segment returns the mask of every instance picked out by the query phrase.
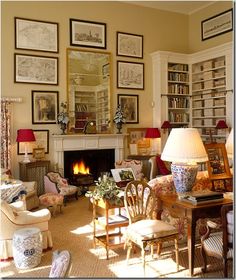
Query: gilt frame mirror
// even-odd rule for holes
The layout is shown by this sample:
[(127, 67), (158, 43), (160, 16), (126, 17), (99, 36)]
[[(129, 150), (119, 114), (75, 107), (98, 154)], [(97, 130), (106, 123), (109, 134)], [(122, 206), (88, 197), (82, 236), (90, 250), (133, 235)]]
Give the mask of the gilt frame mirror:
[[(111, 57), (111, 52), (91, 51), (72, 48), (67, 48), (67, 96), (69, 120), (68, 133), (111, 133)], [(89, 132), (85, 129), (88, 124), (96, 126), (96, 129), (90, 130), (94, 132)]]

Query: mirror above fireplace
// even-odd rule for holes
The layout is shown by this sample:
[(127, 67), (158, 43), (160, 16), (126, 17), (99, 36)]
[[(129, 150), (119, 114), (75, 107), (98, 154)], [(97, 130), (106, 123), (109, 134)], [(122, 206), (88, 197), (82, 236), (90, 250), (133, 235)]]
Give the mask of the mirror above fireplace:
[(85, 132), (89, 133), (90, 130), (85, 130), (87, 125), (96, 126), (96, 129), (91, 131), (98, 133), (110, 133), (111, 113), (110, 97), (111, 95), (111, 87), (110, 83), (111, 79), (110, 67), (111, 55), (109, 52), (97, 52), (67, 48), (67, 74), (68, 104), (69, 118), (70, 120), (68, 129), (70, 133), (81, 133)]

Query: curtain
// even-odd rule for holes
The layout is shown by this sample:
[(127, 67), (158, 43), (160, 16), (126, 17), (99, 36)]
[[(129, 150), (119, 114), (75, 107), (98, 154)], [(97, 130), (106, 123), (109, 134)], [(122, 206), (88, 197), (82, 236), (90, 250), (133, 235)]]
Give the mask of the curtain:
[(11, 119), (10, 114), (11, 108), (11, 104), (9, 101), (5, 101), (1, 100), (1, 168), (8, 169), (10, 170), (11, 168), (11, 144), (10, 129)]

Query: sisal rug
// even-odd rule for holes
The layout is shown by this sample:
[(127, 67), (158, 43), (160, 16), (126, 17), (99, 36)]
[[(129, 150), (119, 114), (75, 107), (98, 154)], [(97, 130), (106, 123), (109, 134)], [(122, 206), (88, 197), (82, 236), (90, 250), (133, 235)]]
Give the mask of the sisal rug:
[[(66, 207), (63, 208), (63, 213), (51, 218), (49, 225), (53, 239), (53, 250), (43, 253), (40, 265), (30, 270), (18, 270), (15, 266), (13, 261), (0, 263), (1, 269), (0, 277), (5, 278), (48, 278), (51, 266), (52, 254), (54, 250), (69, 250), (72, 258), (72, 265), (70, 273), (70, 278), (148, 278), (156, 277), (161, 278), (182, 278), (189, 277), (188, 271), (187, 247), (180, 247), (179, 258), (180, 269), (176, 273), (175, 253), (172, 246), (164, 249), (160, 257), (152, 259), (148, 254), (146, 265), (146, 273), (143, 272), (141, 255), (138, 250), (136, 254), (132, 254), (128, 265), (126, 265), (126, 251), (122, 248), (113, 249), (109, 251), (109, 260), (106, 259), (106, 251), (104, 247), (99, 246), (95, 249), (93, 246), (93, 236), (92, 213), (88, 198), (81, 196), (78, 201), (72, 200), (68, 202)], [(195, 260), (194, 278), (223, 278), (222, 265), (221, 261), (214, 258), (209, 258), (210, 262), (207, 273), (203, 274), (201, 270), (202, 261), (200, 253), (199, 247), (196, 247)], [(232, 277), (232, 263), (230, 263), (229, 276)]]

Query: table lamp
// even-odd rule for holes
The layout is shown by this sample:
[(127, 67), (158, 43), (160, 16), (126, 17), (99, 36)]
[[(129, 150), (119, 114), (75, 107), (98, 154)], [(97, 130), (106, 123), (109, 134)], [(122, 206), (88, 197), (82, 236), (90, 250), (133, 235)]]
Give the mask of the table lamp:
[(226, 148), (227, 154), (229, 159), (233, 159), (234, 152), (233, 149), (234, 147), (233, 146), (234, 142), (233, 144), (234, 141), (233, 136), (233, 128), (232, 128), (228, 137), (226, 141)]
[(158, 150), (157, 152), (157, 146), (158, 144), (156, 140), (161, 137), (160, 132), (158, 128), (147, 128), (145, 136), (145, 138), (149, 138), (151, 142), (151, 154), (153, 155), (157, 154)]
[(165, 132), (171, 128), (171, 125), (169, 121), (164, 121), (161, 127), (162, 130), (163, 128), (164, 132), (165, 133), (167, 133)]
[(198, 170), (198, 166), (197, 163), (204, 162), (208, 161), (208, 157), (206, 151), (199, 133), (196, 128), (173, 128), (170, 133), (161, 156), (162, 161), (163, 160), (172, 162), (171, 167), (172, 174), (175, 187), (179, 198), (186, 192), (191, 191), (195, 181)]
[(32, 129), (20, 129), (18, 130), (17, 131), (17, 137), (16, 142), (24, 142), (25, 144), (25, 153), (24, 157), (23, 162), (26, 163), (30, 162), (30, 160), (28, 156), (27, 149), (28, 151), (28, 142), (36, 141), (34, 134)]

